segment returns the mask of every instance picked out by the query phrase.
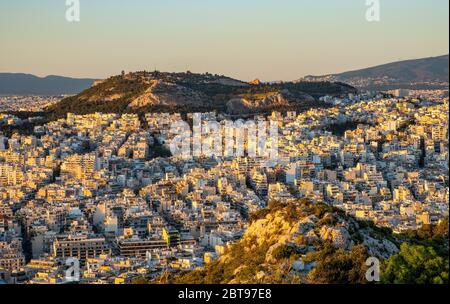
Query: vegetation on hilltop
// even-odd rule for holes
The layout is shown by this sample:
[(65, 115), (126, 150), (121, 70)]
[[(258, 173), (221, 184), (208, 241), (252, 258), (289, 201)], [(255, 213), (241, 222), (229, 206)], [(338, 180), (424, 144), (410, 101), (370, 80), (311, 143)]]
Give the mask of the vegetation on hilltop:
[(207, 74), (179, 73), (164, 73), (156, 71), (154, 72), (139, 72), (114, 76), (97, 83), (90, 88), (75, 96), (69, 97), (54, 105), (49, 108), (50, 117), (54, 119), (63, 117), (69, 112), (77, 114), (87, 114), (96, 112), (115, 113), (132, 113), (149, 111), (172, 112), (212, 111), (226, 112), (228, 101), (237, 98), (246, 98), (250, 100), (256, 100), (267, 99), (268, 94), (283, 94), (288, 96), (286, 104), (265, 104), (259, 107), (257, 102), (251, 112), (262, 112), (277, 109), (282, 111), (284, 106), (287, 110), (303, 110), (312, 107), (327, 106), (313, 98), (326, 95), (340, 95), (355, 92), (354, 88), (341, 83), (317, 82), (295, 82), (253, 85), (223, 76)]
[(448, 217), (443, 220), (437, 225), (423, 225), (420, 229), (416, 230), (412, 230), (402, 233), (399, 237), (405, 241), (417, 246), (431, 247), (441, 256), (449, 257), (449, 219)]
[(307, 258), (317, 261), (316, 267), (309, 272), (306, 278), (306, 282), (310, 284), (368, 284), (365, 274), (368, 269), (365, 263), (369, 256), (367, 249), (364, 245), (357, 245), (351, 248), (349, 251), (337, 248), (329, 244), (325, 244), (322, 250), (320, 250), (312, 254)]
[[(147, 86), (137, 80), (128, 80), (118, 76), (114, 76), (105, 81), (86, 90), (78, 95), (69, 97), (54, 105), (48, 109), (52, 118), (63, 118), (67, 113), (84, 114), (88, 114), (96, 112), (111, 113), (122, 113), (126, 112), (128, 105), (134, 97), (142, 93), (146, 90)], [(112, 95), (116, 98), (111, 98)]]
[(446, 218), (437, 225), (425, 225), (419, 229), (405, 232), (397, 237), (403, 242), (400, 248), (400, 252), (385, 261), (382, 268), (382, 283), (389, 283), (426, 284), (449, 284), (449, 218)]
[(383, 263), (382, 272), (382, 283), (407, 284), (449, 284), (449, 268), (448, 251), (447, 253), (447, 257), (439, 255), (433, 247), (428, 247), (417, 245), (411, 245), (407, 243), (403, 243), (399, 254), (392, 256)]

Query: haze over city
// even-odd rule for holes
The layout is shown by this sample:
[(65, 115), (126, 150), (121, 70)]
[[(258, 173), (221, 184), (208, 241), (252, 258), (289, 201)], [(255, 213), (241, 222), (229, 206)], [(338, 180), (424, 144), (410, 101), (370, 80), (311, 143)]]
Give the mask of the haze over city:
[(120, 0), (103, 1), (99, 0), (80, 1), (81, 11), (80, 22), (67, 22), (65, 18), (66, 5), (64, 0), (17, 0), (0, 2), (0, 21), (2, 45), (0, 49), (0, 72), (24, 72), (41, 76), (56, 75), (79, 77), (104, 78), (118, 73), (122, 70), (148, 70), (209, 72), (223, 74), (245, 80), (257, 78), (264, 80), (293, 80), (309, 74), (318, 75), (341, 72), (397, 61), (448, 54), (448, 18), (449, 4), (447, 0), (392, 0), (380, 2), (380, 22), (368, 22), (365, 18), (367, 8), (365, 0), (343, 0), (304, 1), (288, 0), (210, 1), (204, 0), (184, 1), (180, 0), (160, 1), (130, 0), (125, 7)]

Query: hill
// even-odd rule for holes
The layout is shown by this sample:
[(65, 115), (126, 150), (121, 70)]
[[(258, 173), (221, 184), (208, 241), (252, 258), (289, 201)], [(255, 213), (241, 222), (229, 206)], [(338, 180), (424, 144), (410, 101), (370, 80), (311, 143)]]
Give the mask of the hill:
[[(241, 240), (230, 246), (220, 258), (203, 269), (175, 274), (159, 278), (161, 283), (227, 284), (306, 283), (318, 284), (327, 283), (337, 284), (356, 283), (367, 283), (366, 276), (367, 269), (366, 262), (369, 257), (375, 257), (382, 261), (382, 280), (386, 283), (410, 283), (414, 280), (422, 280), (422, 283), (431, 282), (441, 283), (448, 282), (448, 219), (436, 227), (426, 227), (421, 230), (403, 235), (394, 235), (391, 230), (377, 227), (369, 222), (361, 222), (339, 210), (321, 203), (316, 204), (303, 200), (291, 203), (272, 203), (269, 208), (260, 211), (252, 216), (252, 223)], [(404, 259), (404, 255), (415, 255), (416, 260)], [(428, 260), (419, 257), (426, 254)], [(429, 264), (420, 264), (432, 260)]]
[(254, 113), (273, 109), (317, 106), (321, 103), (315, 98), (325, 95), (339, 95), (357, 91), (352, 87), (344, 84), (323, 82), (314, 83), (310, 82), (294, 83), (262, 84), (263, 83), (252, 84), (220, 75), (185, 73), (144, 72), (146, 71), (114, 76), (102, 81), (98, 81), (90, 88), (77, 95), (63, 100), (49, 110), (57, 117), (63, 116), (68, 112), (83, 114), (99, 111), (106, 112), (176, 111), (180, 112), (207, 111), (215, 110), (232, 114), (239, 114)]
[(362, 89), (378, 89), (380, 90), (398, 88), (419, 88), (448, 88), (449, 76), (449, 55), (396, 62), (359, 70), (336, 74), (321, 76), (307, 76), (303, 80), (314, 81), (323, 81), (323, 80), (344, 82)]
[(63, 95), (76, 94), (90, 87), (95, 80), (93, 79), (79, 79), (57, 76), (48, 76), (43, 78), (28, 74), (12, 73), (0, 73), (0, 95)]

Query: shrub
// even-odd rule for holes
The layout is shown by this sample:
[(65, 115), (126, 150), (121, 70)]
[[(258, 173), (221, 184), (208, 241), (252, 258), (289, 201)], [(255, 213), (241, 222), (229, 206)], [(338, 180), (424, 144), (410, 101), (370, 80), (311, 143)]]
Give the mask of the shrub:
[(430, 247), (411, 245), (404, 243), (401, 247), (399, 254), (391, 257), (383, 264), (382, 271), (382, 283), (405, 284), (448, 284), (449, 262), (446, 258), (439, 256), (434, 249)]

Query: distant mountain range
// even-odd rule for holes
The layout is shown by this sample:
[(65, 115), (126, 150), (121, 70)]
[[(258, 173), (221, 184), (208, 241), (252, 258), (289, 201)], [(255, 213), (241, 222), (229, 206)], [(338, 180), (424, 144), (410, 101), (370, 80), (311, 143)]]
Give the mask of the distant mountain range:
[(433, 89), (448, 88), (449, 76), (449, 54), (443, 56), (426, 58), (413, 60), (401, 61), (364, 69), (337, 74), (333, 74), (321, 76), (306, 76), (302, 81), (335, 81), (344, 82), (360, 89), (382, 90), (403, 88), (408, 89), (414, 88), (419, 89)]
[(48, 76), (43, 78), (28, 74), (16, 73), (0, 73), (0, 95), (55, 95), (76, 94), (90, 87), (95, 80), (93, 79), (80, 79), (57, 76)]
[[(320, 76), (306, 76), (296, 82), (339, 82), (346, 83), (361, 90), (384, 90), (404, 88), (407, 89), (448, 89), (449, 77), (449, 55), (443, 56), (401, 61), (363, 69), (336, 74), (332, 74)], [(43, 78), (28, 74), (16, 73), (0, 73), (0, 95), (54, 95), (77, 94), (91, 87), (96, 80), (94, 79), (80, 79), (57, 76), (48, 76)], [(227, 81), (236, 86), (240, 81), (225, 77), (221, 81)], [(249, 84), (244, 82), (244, 86)], [(249, 83), (251, 86), (255, 83)]]

